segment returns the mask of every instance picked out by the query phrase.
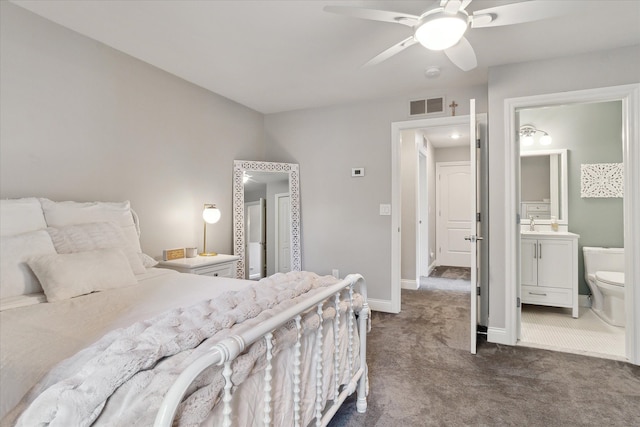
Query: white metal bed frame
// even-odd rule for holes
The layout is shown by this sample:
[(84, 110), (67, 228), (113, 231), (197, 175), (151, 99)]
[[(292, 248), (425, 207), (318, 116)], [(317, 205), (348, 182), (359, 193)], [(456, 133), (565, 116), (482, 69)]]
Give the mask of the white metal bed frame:
[[(347, 397), (357, 390), (356, 410), (363, 414), (367, 408), (367, 390), (366, 335), (370, 327), (370, 315), (367, 299), (366, 283), (360, 274), (350, 274), (343, 280), (322, 290), (312, 297), (285, 310), (256, 327), (241, 334), (231, 336), (212, 347), (210, 351), (198, 359), (184, 370), (166, 394), (155, 420), (154, 427), (170, 427), (173, 422), (177, 409), (187, 389), (200, 373), (212, 365), (224, 365), (223, 372), (225, 383), (222, 400), (223, 408), (223, 427), (232, 426), (231, 410), (232, 393), (231, 364), (248, 346), (261, 339), (265, 339), (267, 364), (264, 371), (264, 401), (263, 422), (264, 426), (272, 426), (271, 414), (272, 410), (271, 383), (274, 374), (272, 370), (272, 333), (290, 320), (296, 321), (297, 339), (294, 345), (293, 381), (294, 387), (293, 403), (294, 411), (294, 426), (300, 426), (301, 420), (300, 396), (301, 316), (315, 307), (317, 314), (322, 317), (324, 303), (332, 300), (337, 313), (333, 324), (336, 350), (333, 364), (335, 381), (334, 400), (323, 407), (322, 402), (323, 378), (323, 353), (322, 320), (316, 330), (317, 352), (314, 358), (316, 365), (316, 396), (314, 412), (316, 426), (326, 426)], [(348, 330), (348, 349), (349, 361), (344, 368), (348, 370), (350, 381), (340, 392), (339, 371), (339, 343), (337, 331), (340, 325), (340, 313), (338, 308), (340, 301), (340, 295), (343, 290), (349, 290), (349, 307), (347, 312)], [(358, 334), (360, 342), (360, 368), (354, 373), (352, 365), (354, 346), (353, 324), (355, 315), (353, 295), (355, 286), (363, 298), (363, 306), (358, 312)]]

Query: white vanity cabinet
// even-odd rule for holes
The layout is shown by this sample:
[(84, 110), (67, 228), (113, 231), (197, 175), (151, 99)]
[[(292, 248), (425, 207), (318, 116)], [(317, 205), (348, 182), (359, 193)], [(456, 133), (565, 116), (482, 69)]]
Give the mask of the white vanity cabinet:
[(578, 235), (573, 233), (548, 231), (550, 232), (521, 232), (521, 299), (523, 303), (572, 308), (572, 317), (578, 318)]

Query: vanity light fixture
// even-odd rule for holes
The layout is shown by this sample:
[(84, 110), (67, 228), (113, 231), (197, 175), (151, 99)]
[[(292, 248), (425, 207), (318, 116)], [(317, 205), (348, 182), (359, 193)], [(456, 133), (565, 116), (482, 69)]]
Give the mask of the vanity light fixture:
[(552, 139), (550, 135), (545, 131), (536, 128), (532, 125), (522, 125), (519, 129), (520, 142), (522, 146), (529, 146), (533, 145), (534, 141), (534, 135), (537, 133), (541, 133), (544, 134), (540, 137), (539, 142), (542, 145), (549, 145), (552, 143)]
[(214, 252), (207, 252), (206, 248), (207, 234), (207, 224), (212, 224), (218, 222), (221, 216), (221, 212), (216, 206), (215, 204), (204, 204), (204, 207), (202, 215), (204, 222), (203, 252), (198, 255), (203, 256), (215, 256), (218, 254)]

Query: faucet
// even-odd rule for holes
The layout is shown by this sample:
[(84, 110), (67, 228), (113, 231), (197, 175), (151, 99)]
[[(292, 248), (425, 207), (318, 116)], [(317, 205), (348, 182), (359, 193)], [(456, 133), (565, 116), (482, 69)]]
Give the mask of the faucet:
[(531, 215), (529, 216), (530, 220), (530, 224), (529, 229), (531, 231), (535, 231), (535, 220), (533, 215)]

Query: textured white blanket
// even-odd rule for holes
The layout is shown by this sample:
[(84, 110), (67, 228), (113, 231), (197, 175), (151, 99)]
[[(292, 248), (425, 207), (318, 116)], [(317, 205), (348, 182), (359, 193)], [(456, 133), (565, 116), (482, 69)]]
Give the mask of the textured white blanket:
[[(271, 276), (242, 291), (224, 294), (213, 300), (203, 301), (188, 308), (172, 310), (147, 321), (135, 323), (129, 327), (113, 331), (91, 346), (59, 365), (30, 393), (34, 400), (18, 419), (18, 426), (48, 425), (53, 426), (119, 425), (152, 425), (155, 414), (167, 390), (184, 368), (207, 351), (213, 345), (232, 333), (236, 334), (263, 321), (279, 311), (291, 306), (325, 286), (336, 283), (336, 279), (330, 276), (321, 277), (304, 271)], [(220, 367), (211, 367), (194, 382), (177, 414), (177, 425), (198, 425), (205, 419), (219, 400), (223, 384)], [(232, 380), (236, 385), (241, 383), (253, 372), (263, 368), (264, 341), (260, 340), (234, 362)], [(295, 329), (290, 323), (274, 334), (274, 353), (290, 346), (296, 339)], [(315, 330), (319, 320), (313, 312), (305, 316), (303, 323), (305, 330)], [(328, 306), (323, 318), (335, 317), (335, 310)], [(348, 309), (345, 302), (339, 311)]]

